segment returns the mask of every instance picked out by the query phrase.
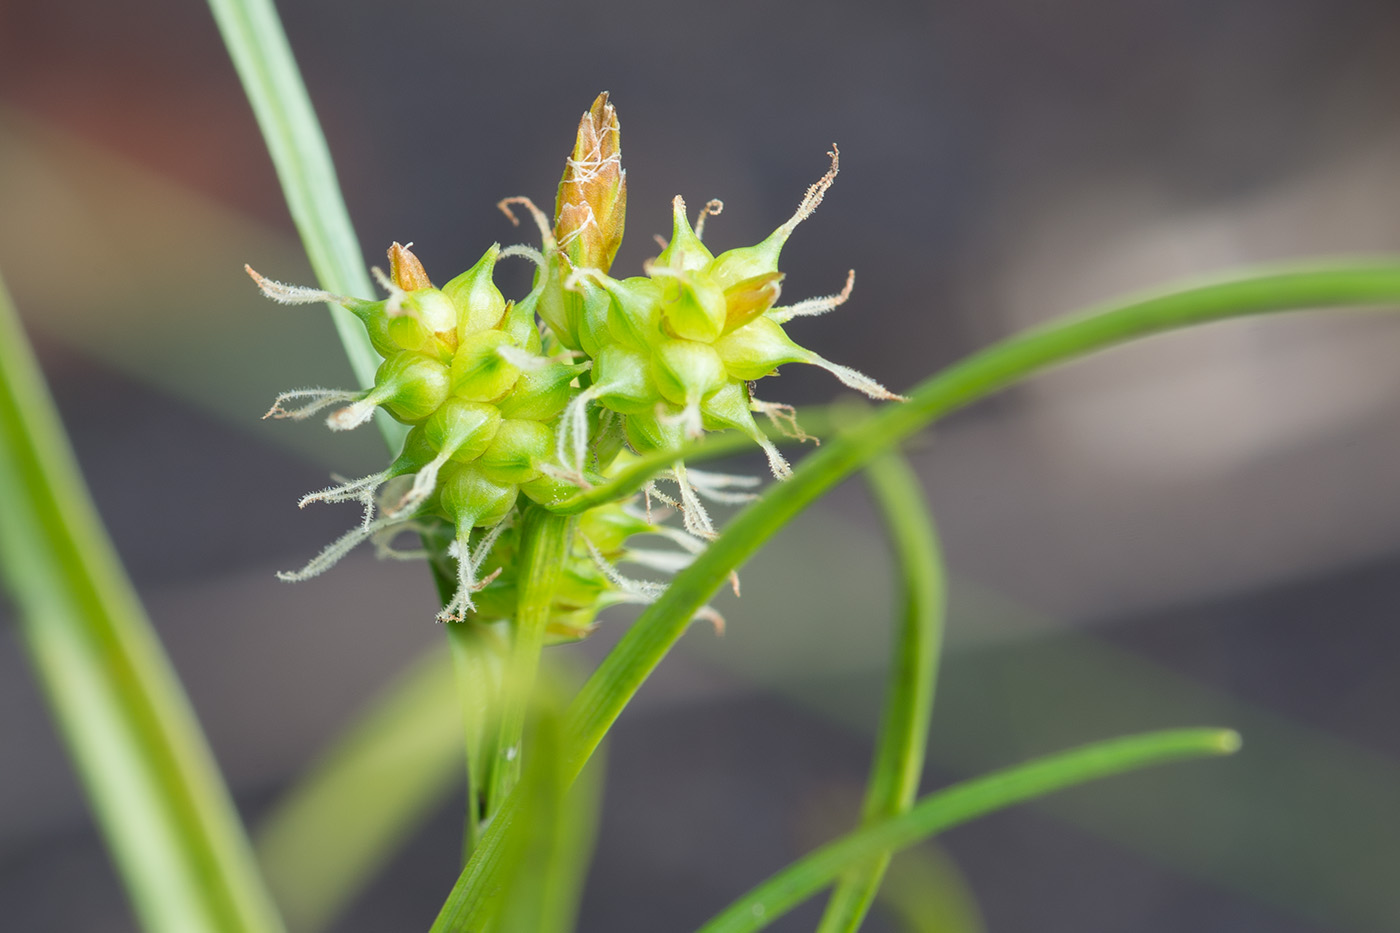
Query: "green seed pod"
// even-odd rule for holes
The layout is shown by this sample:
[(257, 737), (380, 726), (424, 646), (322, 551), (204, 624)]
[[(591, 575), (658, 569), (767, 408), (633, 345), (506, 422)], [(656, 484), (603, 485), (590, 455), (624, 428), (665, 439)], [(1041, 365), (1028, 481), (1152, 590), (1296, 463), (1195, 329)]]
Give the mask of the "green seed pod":
[(451, 391), (453, 396), (476, 401), (490, 401), (503, 398), (514, 385), (522, 372), (499, 353), (501, 347), (517, 347), (516, 341), (503, 330), (486, 330), (470, 334), (463, 339), (453, 357), (451, 366), (452, 384)]
[(612, 558), (621, 554), (629, 537), (654, 531), (655, 527), (642, 518), (616, 504), (610, 504), (588, 510), (580, 518), (579, 533), (587, 541), (592, 543), (603, 555)]
[(589, 613), (584, 624), (588, 624), (596, 614), (599, 597), (608, 589), (608, 582), (591, 562), (581, 562), (576, 555), (566, 565), (553, 603), (571, 618), (566, 626), (571, 629), (578, 629), (582, 614)]
[(638, 453), (678, 449), (686, 441), (686, 434), (682, 423), (684, 416), (683, 408), (662, 405), (659, 411), (644, 412), (627, 416), (625, 424), (626, 437), (629, 443)]
[(450, 375), (446, 366), (426, 355), (404, 351), (387, 358), (376, 373), (375, 387), (367, 398), (384, 407), (395, 419), (408, 424), (417, 423), (427, 418), (446, 400), (450, 386)]
[(624, 414), (632, 414), (647, 411), (654, 407), (660, 396), (652, 371), (649, 354), (615, 344), (603, 348), (594, 359), (593, 384), (589, 394), (611, 410)]
[(751, 399), (746, 384), (742, 382), (729, 382), (700, 405), (704, 427), (708, 430), (739, 430), (753, 440), (765, 453), (774, 476), (781, 479), (791, 475), (791, 469), (786, 460), (758, 426), (753, 416)]
[(708, 270), (721, 287), (727, 288), (748, 279), (777, 272), (778, 259), (782, 247), (792, 231), (785, 225), (756, 246), (731, 249), (718, 256)]
[(670, 339), (661, 341), (654, 347), (653, 374), (662, 397), (675, 404), (684, 406), (696, 403), (721, 387), (728, 379), (724, 364), (714, 348), (707, 344), (689, 340)]
[(444, 515), (457, 526), (459, 535), (466, 529), (477, 527), (492, 527), (504, 520), (514, 506), (519, 488), (513, 484), (502, 484), (489, 479), (481, 469), (473, 464), (446, 468), (439, 482), (439, 506)]
[(660, 309), (668, 332), (673, 336), (706, 343), (711, 342), (724, 331), (727, 314), (726, 293), (703, 274), (687, 275), (683, 274), (672, 278), (662, 278)]
[(415, 316), (402, 314), (388, 319), (387, 332), (395, 348), (395, 352), (401, 349), (416, 352), (427, 352), (436, 356), (437, 342), (433, 334), (425, 324)]
[(730, 376), (736, 379), (748, 381), (756, 380), (769, 374), (782, 364), (808, 361), (810, 353), (792, 342), (779, 325), (764, 317), (760, 317), (725, 335), (715, 342), (714, 349)]
[(620, 281), (609, 278), (601, 280), (611, 299), (606, 313), (607, 327), (612, 339), (603, 341), (604, 346), (620, 343), (634, 349), (644, 349), (662, 336), (659, 300), (661, 292), (661, 284), (647, 277), (632, 277)]
[(485, 475), (493, 481), (518, 485), (535, 479), (540, 475), (539, 464), (548, 460), (554, 451), (554, 432), (547, 426), (537, 421), (511, 419), (502, 421), (491, 444), (478, 460), (478, 465)]
[(546, 243), (546, 261), (539, 289), (537, 312), (555, 338), (565, 347), (571, 350), (581, 350), (579, 331), (583, 297), (579, 292), (563, 287), (571, 272), (566, 259), (556, 251), (549, 251), (553, 246), (552, 241)]
[(468, 463), (480, 457), (492, 443), (502, 423), (502, 419), (498, 409), (493, 405), (456, 398), (447, 399), (423, 424), (427, 438), (434, 448), (460, 463)]
[(548, 421), (559, 415), (576, 392), (570, 385), (579, 374), (587, 369), (586, 364), (552, 363), (539, 368), (524, 370), (510, 392), (497, 403), (500, 411), (505, 418)]
[(539, 292), (534, 292), (522, 302), (508, 302), (500, 329), (511, 336), (519, 348), (531, 354), (539, 354), (542, 348), (542, 338), (536, 322), (535, 311)]
[(500, 244), (493, 244), (483, 257), (470, 269), (450, 281), (443, 287), (442, 292), (450, 301), (455, 310), (456, 331), (459, 341), (474, 333), (496, 327), (501, 321), (506, 309), (506, 300), (493, 281), (494, 268), (499, 257)]
[(418, 320), (430, 333), (448, 335), (457, 330), (458, 313), (452, 301), (442, 292), (433, 288), (423, 288), (406, 294), (402, 301), (402, 310)]
[(575, 483), (544, 473), (534, 479), (520, 484), (520, 491), (532, 501), (546, 508), (556, 506), (575, 496), (579, 490)]
[(614, 341), (608, 329), (608, 316), (612, 301), (608, 293), (592, 281), (586, 279), (579, 283), (576, 330), (580, 346), (587, 355), (594, 356), (603, 347)]

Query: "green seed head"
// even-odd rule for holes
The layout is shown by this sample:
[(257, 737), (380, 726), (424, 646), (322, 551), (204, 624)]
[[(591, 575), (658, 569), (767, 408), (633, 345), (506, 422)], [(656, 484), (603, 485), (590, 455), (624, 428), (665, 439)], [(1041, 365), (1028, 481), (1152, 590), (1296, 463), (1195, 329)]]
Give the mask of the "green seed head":
[[(820, 365), (846, 384), (878, 399), (895, 397), (872, 380), (796, 345), (781, 326), (793, 317), (830, 310), (845, 301), (851, 284), (838, 296), (780, 307), (779, 255), (794, 228), (819, 204), (837, 171), (835, 150), (830, 172), (809, 189), (795, 215), (759, 244), (714, 255), (701, 239), (705, 220), (723, 207), (717, 200), (707, 205), (692, 228), (683, 198), (674, 198), (671, 238), (641, 276), (615, 280), (607, 274), (622, 239), (627, 195), (616, 112), (603, 93), (583, 117), (558, 190), (553, 224), (525, 198), (506, 200), (527, 205), (541, 230), (542, 250), (493, 244), (475, 265), (437, 289), (410, 248), (395, 242), (388, 251), (389, 275), (374, 270), (389, 297), (377, 302), (272, 282), (248, 270), (265, 294), (284, 304), (331, 302), (345, 306), (361, 320), (383, 362), (367, 391), (300, 389), (280, 396), (268, 415), (301, 419), (335, 404), (330, 427), (347, 430), (365, 422), (378, 406), (413, 428), (388, 469), (305, 496), (306, 501), (357, 502), (365, 508), (363, 522), (286, 580), (315, 576), (364, 539), (386, 549), (393, 534), (412, 529), (439, 560), (456, 559), (457, 591), (438, 618), (498, 623), (516, 616), (521, 525), (510, 520), (520, 496), (549, 509), (577, 502), (581, 488), (600, 488), (643, 453), (667, 451), (668, 470), (647, 487), (649, 496), (680, 506), (687, 532), (659, 527), (617, 502), (599, 506), (581, 515), (550, 607), (549, 638), (562, 641), (587, 634), (601, 608), (614, 602), (650, 602), (662, 584), (629, 578), (617, 568), (620, 561), (670, 571), (684, 565), (714, 531), (698, 495), (736, 502), (735, 479), (691, 470), (670, 454), (706, 430), (739, 430), (764, 449), (779, 479), (791, 470), (754, 420), (754, 412), (790, 422), (792, 409), (752, 398), (750, 384), (789, 362)], [(532, 291), (509, 302), (492, 280), (501, 255), (531, 258), (540, 268)], [(679, 553), (633, 545), (639, 534), (669, 539)], [(674, 482), (680, 495), (675, 501), (653, 483)]]

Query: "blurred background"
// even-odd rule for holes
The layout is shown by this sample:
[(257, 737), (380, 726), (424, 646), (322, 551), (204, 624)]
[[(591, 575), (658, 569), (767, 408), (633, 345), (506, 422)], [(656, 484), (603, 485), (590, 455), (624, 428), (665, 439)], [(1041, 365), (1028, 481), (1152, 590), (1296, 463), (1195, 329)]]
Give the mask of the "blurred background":
[[(619, 106), (630, 189), (629, 235), (615, 268), (632, 275), (669, 228), (669, 197), (726, 202), (706, 233), (716, 248), (753, 243), (786, 218), (839, 142), (841, 179), (784, 252), (786, 299), (831, 294), (857, 269), (855, 297), (840, 312), (793, 325), (798, 342), (900, 388), (1007, 333), (1125, 291), (1248, 262), (1400, 247), (1400, 7), (1389, 0), (838, 2), (483, 4), (285, 0), (280, 10), (328, 136), (368, 263), (393, 240), (410, 241), (438, 282), (469, 266), (494, 241), (526, 240), (493, 207), (508, 194), (551, 200), (579, 115), (603, 88)], [(1400, 365), (1400, 316), (1350, 312), (1224, 324), (1152, 340), (1048, 375), (947, 421), (911, 448), (939, 519), (953, 579), (948, 654), (934, 717), (928, 787), (1085, 740), (1161, 726), (1230, 724), (1246, 735), (1242, 755), (1097, 785), (957, 830), (903, 863), (875, 929), (1034, 931), (1379, 931), (1400, 929)], [(244, 811), (254, 822), (376, 690), (441, 642), (426, 569), (356, 555), (320, 579), (293, 586), (274, 580), (356, 521), (353, 508), (295, 509), (299, 494), (385, 462), (377, 435), (258, 420), (277, 391), (351, 380), (324, 311), (277, 307), (257, 296), (241, 264), (288, 282), (312, 281), (259, 135), (206, 6), (194, 0), (0, 2), (0, 265), (38, 348), (103, 516), (176, 662)], [(890, 557), (863, 485), (853, 480), (828, 497), (743, 570), (744, 598), (721, 597), (727, 635), (696, 626), (615, 728), (604, 819), (581, 924), (588, 931), (688, 930), (772, 870), (853, 822), (877, 716), (892, 614)], [(0, 640), (0, 909), (14, 930), (126, 931), (133, 923), (16, 638)], [(333, 928), (342, 932), (426, 929), (456, 875), (461, 800), (445, 798)], [(841, 394), (825, 373), (788, 368), (770, 396), (812, 404)], [(597, 658), (629, 621), (623, 613), (574, 655)], [(502, 266), (508, 294), (523, 294), (528, 268)], [(819, 903), (774, 929), (811, 929)]]

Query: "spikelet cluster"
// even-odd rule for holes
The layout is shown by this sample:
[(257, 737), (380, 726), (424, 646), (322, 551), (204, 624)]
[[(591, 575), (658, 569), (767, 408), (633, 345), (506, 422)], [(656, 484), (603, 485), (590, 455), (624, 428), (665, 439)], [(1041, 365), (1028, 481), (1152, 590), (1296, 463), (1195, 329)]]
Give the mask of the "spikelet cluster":
[[(512, 619), (515, 613), (516, 513), (525, 501), (550, 510), (606, 477), (634, 454), (675, 450), (706, 431), (739, 430), (764, 449), (777, 479), (789, 475), (787, 462), (754, 419), (757, 413), (804, 440), (789, 407), (758, 400), (754, 383), (788, 362), (823, 366), (847, 385), (875, 398), (898, 398), (873, 380), (801, 347), (788, 338), (783, 325), (794, 317), (831, 310), (849, 297), (852, 276), (840, 294), (781, 307), (779, 253), (795, 227), (815, 209), (837, 174), (838, 154), (833, 146), (831, 170), (808, 191), (795, 214), (760, 244), (713, 254), (702, 240), (705, 219), (722, 208), (711, 201), (692, 229), (683, 199), (674, 199), (671, 240), (640, 276), (618, 279), (608, 275), (623, 234), (627, 191), (616, 111), (603, 93), (583, 117), (559, 187), (553, 223), (523, 197), (501, 203), (524, 205), (539, 226), (542, 249), (493, 245), (475, 265), (438, 287), (410, 249), (395, 242), (388, 252), (388, 272), (374, 271), (387, 296), (374, 300), (281, 284), (248, 270), (266, 296), (290, 304), (333, 302), (357, 315), (382, 361), (371, 387), (358, 392), (307, 388), (280, 395), (267, 415), (299, 420), (331, 408), (327, 423), (332, 430), (355, 429), (379, 411), (410, 427), (401, 452), (384, 471), (309, 494), (300, 503), (355, 501), (364, 508), (360, 523), (287, 580), (318, 575), (360, 542), (372, 541), (384, 556), (418, 556), (423, 550), (398, 551), (392, 543), (403, 532), (417, 532), (429, 543), (444, 536), (457, 569), (457, 592), (439, 616), (443, 621)], [(617, 568), (624, 561), (667, 572), (683, 566), (715, 531), (699, 497), (741, 501), (754, 481), (688, 470), (679, 456), (664, 477), (680, 490), (674, 499), (650, 484), (648, 491), (681, 511), (686, 531), (666, 527), (629, 503), (611, 503), (583, 513), (570, 548), (549, 626), (555, 639), (577, 638), (591, 629), (599, 609), (618, 602), (646, 602), (658, 596), (663, 584), (631, 579)], [(507, 255), (524, 256), (538, 265), (534, 286), (520, 301), (507, 300), (493, 280), (498, 260)], [(656, 535), (672, 549), (638, 547), (632, 537)]]

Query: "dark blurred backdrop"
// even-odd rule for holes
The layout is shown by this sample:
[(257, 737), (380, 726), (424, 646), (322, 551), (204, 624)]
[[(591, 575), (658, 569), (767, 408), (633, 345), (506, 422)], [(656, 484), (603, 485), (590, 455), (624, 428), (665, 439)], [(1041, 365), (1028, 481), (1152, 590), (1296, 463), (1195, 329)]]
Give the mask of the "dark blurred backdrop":
[[(754, 242), (787, 217), (838, 141), (843, 173), (824, 204), (785, 249), (785, 298), (829, 294), (856, 268), (855, 298), (837, 313), (795, 325), (798, 341), (898, 388), (1006, 333), (1130, 289), (1257, 260), (1400, 248), (1400, 7), (1391, 0), (836, 2), (486, 4), (286, 0), (280, 9), (327, 133), (369, 263), (394, 239), (409, 241), (438, 280), (467, 267), (493, 241), (523, 239), (493, 207), (515, 193), (549, 203), (580, 112), (605, 88), (620, 109), (632, 208), (618, 270), (635, 272), (668, 227), (669, 197), (726, 202), (707, 235), (718, 248)], [(936, 708), (929, 786), (1071, 743), (1162, 725), (1233, 724), (1247, 737), (1243, 755), (1093, 788), (957, 830), (907, 867), (905, 889), (970, 893), (992, 931), (1376, 931), (1400, 929), (1400, 628), (1400, 318), (1345, 313), (1234, 323), (1154, 340), (1054, 374), (953, 418), (912, 451), (938, 513), (954, 580), (949, 657)], [(358, 558), (295, 588), (274, 580), (354, 521), (352, 510), (294, 508), (332, 470), (356, 476), (384, 460), (376, 437), (257, 420), (278, 390), (350, 380), (324, 313), (262, 302), (240, 271), (245, 260), (278, 280), (311, 281), (262, 143), (206, 7), (195, 0), (4, 2), (0, 2), (0, 265), (36, 341), (99, 505), (185, 680), (240, 801), (255, 819), (377, 687), (440, 640), (424, 570)], [(729, 634), (693, 631), (616, 729), (604, 823), (582, 924), (591, 931), (682, 931), (853, 818), (877, 712), (891, 613), (889, 559), (862, 487), (848, 483), (745, 569), (743, 600), (722, 600)], [(0, 644), (0, 916), (15, 930), (126, 931), (133, 924), (15, 638)], [(344, 932), (425, 929), (455, 875), (459, 801), (447, 802), (335, 928)], [(823, 372), (787, 371), (770, 395), (805, 404), (840, 394)], [(627, 621), (621, 616), (582, 654), (595, 656)], [(815, 906), (778, 929), (811, 928)]]

